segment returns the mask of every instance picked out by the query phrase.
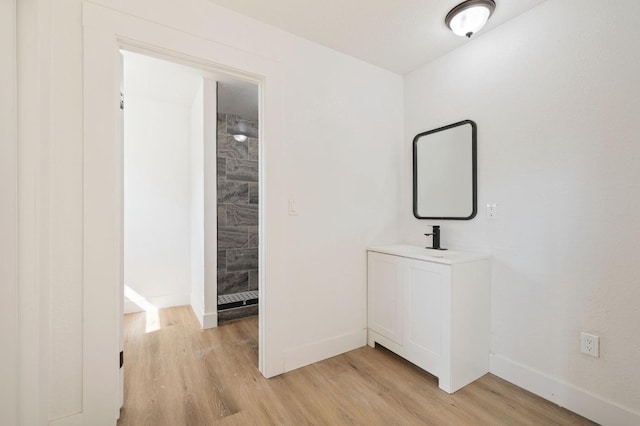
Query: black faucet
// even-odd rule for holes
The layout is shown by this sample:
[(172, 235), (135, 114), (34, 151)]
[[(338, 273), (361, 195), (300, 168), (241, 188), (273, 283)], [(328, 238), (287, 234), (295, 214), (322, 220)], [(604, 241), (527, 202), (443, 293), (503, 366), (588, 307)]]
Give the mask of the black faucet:
[(440, 226), (438, 225), (433, 225), (432, 228), (433, 233), (426, 233), (423, 235), (428, 236), (432, 236), (432, 247), (425, 247), (429, 249), (444, 250), (448, 250), (445, 248), (440, 247)]

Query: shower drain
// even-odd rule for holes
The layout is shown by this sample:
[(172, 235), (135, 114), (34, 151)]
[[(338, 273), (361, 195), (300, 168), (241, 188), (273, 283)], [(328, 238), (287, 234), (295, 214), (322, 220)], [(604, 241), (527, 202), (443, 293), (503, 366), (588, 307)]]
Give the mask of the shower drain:
[(247, 305), (253, 305), (258, 303), (258, 291), (256, 290), (223, 295), (218, 295), (218, 310), (230, 309)]

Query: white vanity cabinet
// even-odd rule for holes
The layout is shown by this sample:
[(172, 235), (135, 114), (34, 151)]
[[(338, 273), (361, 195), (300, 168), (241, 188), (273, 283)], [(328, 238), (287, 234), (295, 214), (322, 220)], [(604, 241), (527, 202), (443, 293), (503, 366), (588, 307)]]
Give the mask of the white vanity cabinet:
[(452, 393), (480, 377), (488, 372), (490, 341), (490, 265), (488, 256), (452, 251), (436, 251), (413, 246), (396, 245), (368, 248), (368, 344), (373, 347), (376, 342), (439, 378), (439, 387), (448, 393)]

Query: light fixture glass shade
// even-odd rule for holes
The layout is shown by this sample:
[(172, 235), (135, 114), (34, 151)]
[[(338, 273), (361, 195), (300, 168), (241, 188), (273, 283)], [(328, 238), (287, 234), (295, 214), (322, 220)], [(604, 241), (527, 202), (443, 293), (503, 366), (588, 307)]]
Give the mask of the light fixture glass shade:
[(445, 20), (447, 25), (456, 35), (470, 37), (478, 31), (484, 26), (495, 9), (495, 2), (492, 0), (469, 0), (460, 4), (450, 11)]
[(247, 140), (247, 135), (241, 134), (237, 134), (233, 135), (234, 139), (239, 142), (243, 142)]

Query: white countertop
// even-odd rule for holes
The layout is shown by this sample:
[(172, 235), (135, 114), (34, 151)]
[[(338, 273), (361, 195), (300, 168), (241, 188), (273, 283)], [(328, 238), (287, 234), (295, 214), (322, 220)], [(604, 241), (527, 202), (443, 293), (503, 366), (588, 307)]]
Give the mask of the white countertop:
[(453, 264), (467, 262), (489, 258), (490, 256), (484, 254), (458, 251), (456, 250), (440, 250), (428, 249), (423, 247), (404, 244), (395, 244), (397, 245), (375, 246), (367, 248), (368, 251), (376, 252), (414, 259), (444, 264)]

